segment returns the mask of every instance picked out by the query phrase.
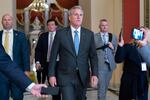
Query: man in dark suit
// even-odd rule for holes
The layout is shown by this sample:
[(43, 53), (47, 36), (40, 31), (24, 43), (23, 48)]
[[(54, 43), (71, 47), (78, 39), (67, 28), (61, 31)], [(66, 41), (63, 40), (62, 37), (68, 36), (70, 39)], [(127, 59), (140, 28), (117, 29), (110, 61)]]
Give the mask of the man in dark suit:
[[(54, 38), (56, 33), (57, 23), (55, 20), (51, 19), (50, 18), (47, 22), (47, 24), (48, 32), (42, 33), (39, 38), (38, 41), (37, 45), (35, 49), (35, 60), (37, 72), (37, 79), (39, 83), (45, 83), (46, 77), (48, 81), (48, 66), (50, 54), (51, 48), (53, 41)], [(61, 99), (60, 95), (58, 95), (54, 96), (56, 95), (52, 96), (53, 100), (61, 100)], [(42, 77), (41, 75), (42, 72)]]
[[(29, 55), (29, 50), (26, 37), (24, 33), (17, 31), (13, 29), (13, 19), (11, 15), (7, 14), (6, 14), (2, 17), (2, 21), (3, 29), (4, 30), (0, 31), (0, 42), (4, 47), (6, 52), (15, 63), (21, 68), (26, 75), (28, 75), (30, 70)], [(14, 100), (23, 100), (23, 91), (19, 88), (13, 83), (11, 83), (9, 79), (4, 75), (0, 71), (0, 90), (4, 90), (5, 91), (0, 91), (0, 99), (3, 100), (8, 100), (9, 98), (9, 90), (11, 90), (11, 95)]]
[[(44, 87), (48, 87), (44, 84), (38, 84), (32, 83), (32, 82), (24, 73), (16, 64), (16, 63), (13, 62), (8, 54), (7, 55), (2, 45), (1, 43), (0, 45), (0, 72), (4, 74), (9, 80), (10, 78), (10, 82), (12, 82), (16, 84), (22, 91), (26, 91), (25, 90), (30, 92), (33, 95), (38, 97), (42, 96), (41, 93), (41, 88)], [(5, 100), (9, 97), (5, 97), (7, 98), (2, 99), (0, 100)], [(5, 90), (0, 90), (3, 91)]]
[[(79, 6), (75, 6), (70, 9), (69, 14), (70, 27), (64, 28), (56, 32), (56, 35), (52, 47), (50, 59), (49, 68), (49, 74), (48, 72), (49, 77), (49, 81), (51, 85), (51, 86), (55, 87), (57, 85), (59, 86), (62, 94), (62, 100), (85, 100), (87, 84), (90, 76), (90, 67), (91, 69), (91, 82), (92, 86), (96, 86), (98, 81), (97, 77), (98, 69), (97, 57), (94, 40), (94, 33), (91, 31), (82, 27), (81, 26), (83, 18), (83, 11), (81, 7)], [(56, 66), (56, 62), (57, 56), (59, 53), (59, 63), (57, 67)]]

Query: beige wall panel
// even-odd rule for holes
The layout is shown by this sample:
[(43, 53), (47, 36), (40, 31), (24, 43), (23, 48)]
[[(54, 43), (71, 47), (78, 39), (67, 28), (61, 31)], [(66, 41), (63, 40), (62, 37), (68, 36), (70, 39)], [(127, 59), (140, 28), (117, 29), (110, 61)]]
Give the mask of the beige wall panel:
[[(16, 0), (4, 0), (3, 3), (0, 3), (0, 7), (2, 8), (0, 9), (0, 31), (2, 29), (1, 21), (2, 17), (4, 14), (8, 13), (11, 14), (14, 18), (16, 18), (16, 13), (15, 12), (16, 11)], [(16, 21), (13, 21), (16, 22)], [(14, 23), (15, 24), (15, 23)], [(15, 26), (15, 25), (14, 26)]]
[(91, 0), (79, 0), (79, 6), (80, 4), (83, 8), (84, 12), (83, 25), (85, 27), (89, 29), (91, 29)]
[[(99, 20), (103, 18), (109, 19), (108, 20), (110, 24), (113, 22), (111, 22), (113, 19), (113, 7), (112, 3), (113, 5), (113, 0), (93, 0), (91, 3), (91, 13), (92, 17), (91, 18), (92, 22), (91, 27), (92, 25), (92, 30), (96, 32), (100, 30), (98, 28)], [(110, 28), (111, 30), (111, 27)]]
[[(140, 26), (144, 26), (144, 0), (140, 0)], [(150, 3), (150, 2), (149, 2)], [(149, 4), (150, 5), (150, 4)], [(150, 17), (149, 17), (150, 18)]]

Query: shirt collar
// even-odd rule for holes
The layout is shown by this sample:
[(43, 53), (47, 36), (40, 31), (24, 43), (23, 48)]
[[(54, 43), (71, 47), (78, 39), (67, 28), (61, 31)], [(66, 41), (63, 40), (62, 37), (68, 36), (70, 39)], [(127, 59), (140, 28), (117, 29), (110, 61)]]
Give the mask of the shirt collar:
[(49, 34), (54, 33), (52, 35), (54, 36), (56, 33), (56, 31), (52, 32), (49, 32)]
[(80, 33), (81, 27), (80, 27), (77, 29), (75, 29), (72, 25), (71, 28), (72, 33), (75, 33), (73, 32), (77, 30), (78, 32), (79, 33)]
[(6, 33), (4, 32), (13, 33), (13, 29), (7, 30), (4, 29), (3, 32)]
[(108, 32), (103, 33), (105, 32), (100, 32), (101, 35), (104, 36), (102, 35), (108, 36)]

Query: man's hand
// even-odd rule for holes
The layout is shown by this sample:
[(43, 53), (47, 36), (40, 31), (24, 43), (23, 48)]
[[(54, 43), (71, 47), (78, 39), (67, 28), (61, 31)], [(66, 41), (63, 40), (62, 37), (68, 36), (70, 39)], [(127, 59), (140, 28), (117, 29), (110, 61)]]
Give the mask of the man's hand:
[(31, 91), (30, 91), (32, 95), (36, 96), (37, 97), (47, 97), (45, 95), (41, 95), (41, 88), (44, 87), (48, 87), (44, 84), (35, 84), (31, 89)]
[(120, 40), (118, 43), (118, 44), (121, 48), (124, 44), (124, 41), (122, 36), (121, 35)]
[(98, 79), (97, 76), (91, 76), (91, 87), (96, 88), (98, 83)]
[(42, 69), (41, 68), (41, 64), (40, 63), (36, 63), (35, 68), (36, 66), (36, 70)]
[(140, 30), (141, 30), (144, 32), (144, 36), (143, 40), (138, 40), (136, 41), (139, 46), (140, 47), (141, 47), (147, 44), (148, 36), (148, 31), (144, 28), (140, 28)]
[(112, 43), (110, 42), (108, 42), (109, 49), (110, 47), (113, 51), (114, 49), (114, 47)]
[(30, 77), (30, 71), (26, 71), (24, 72), (26, 76)]
[(52, 76), (54, 77), (49, 77), (49, 82), (52, 87), (55, 87), (57, 84), (56, 77)]

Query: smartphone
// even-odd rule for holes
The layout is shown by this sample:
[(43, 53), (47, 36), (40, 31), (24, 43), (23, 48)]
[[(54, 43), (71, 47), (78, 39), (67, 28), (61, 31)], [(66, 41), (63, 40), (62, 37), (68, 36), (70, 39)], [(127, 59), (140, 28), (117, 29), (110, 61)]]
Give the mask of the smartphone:
[(121, 40), (122, 37), (123, 39), (123, 29), (121, 28), (119, 36), (119, 43)]
[(142, 30), (135, 28), (133, 29), (131, 34), (132, 34), (133, 39), (138, 40), (143, 40), (144, 36), (144, 34)]
[(48, 88), (42, 87), (41, 90), (41, 94), (44, 94), (49, 95), (47, 94), (54, 95), (58, 95), (59, 93), (59, 87), (46, 87)]

